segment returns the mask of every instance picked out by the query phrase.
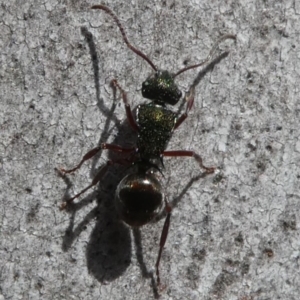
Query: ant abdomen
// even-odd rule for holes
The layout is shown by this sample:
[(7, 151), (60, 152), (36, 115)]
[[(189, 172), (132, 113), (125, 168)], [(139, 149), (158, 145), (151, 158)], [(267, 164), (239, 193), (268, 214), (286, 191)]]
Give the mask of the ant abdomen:
[(138, 227), (150, 222), (161, 211), (163, 204), (164, 196), (161, 185), (155, 176), (153, 172), (137, 172), (125, 176), (118, 186), (116, 192), (116, 208), (122, 220), (129, 225), (134, 227)]

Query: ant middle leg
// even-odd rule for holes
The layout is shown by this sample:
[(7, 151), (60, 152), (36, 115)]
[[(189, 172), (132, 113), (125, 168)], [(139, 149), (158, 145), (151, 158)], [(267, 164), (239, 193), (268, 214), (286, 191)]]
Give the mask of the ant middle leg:
[[(59, 170), (64, 174), (71, 173), (79, 169), (85, 161), (91, 158), (97, 154), (100, 150), (105, 149), (120, 153), (131, 153), (135, 152), (135, 148), (124, 148), (118, 145), (112, 144), (102, 143), (101, 145), (91, 150), (83, 156), (83, 157), (77, 166), (71, 169), (67, 170), (66, 170), (62, 168)], [(130, 163), (128, 159), (119, 159), (114, 161), (112, 160), (108, 160), (106, 164), (99, 171), (93, 179), (91, 184), (85, 188), (80, 192), (71, 198), (67, 199), (61, 206), (61, 209), (64, 209), (67, 205), (68, 204), (72, 202), (77, 198), (84, 193), (89, 189), (97, 184), (105, 174), (110, 166), (117, 163), (120, 164), (126, 164)]]
[(201, 168), (203, 168), (206, 172), (208, 174), (214, 173), (215, 169), (215, 167), (208, 167), (203, 164), (203, 160), (201, 156), (193, 151), (183, 150), (177, 150), (173, 151), (165, 151), (163, 152), (163, 156), (174, 157), (192, 157), (197, 161)]
[(113, 144), (101, 143), (99, 147), (94, 148), (86, 153), (81, 160), (78, 165), (71, 169), (67, 170), (63, 168), (60, 168), (60, 170), (63, 174), (72, 173), (79, 169), (82, 165), (83, 163), (96, 155), (100, 150), (105, 150), (103, 149), (114, 151), (112, 152), (125, 153), (133, 153), (135, 150), (135, 148), (124, 148), (118, 145)]
[(68, 199), (64, 202), (61, 204), (60, 208), (61, 210), (66, 208), (66, 206), (74, 201), (74, 199), (78, 198), (80, 196), (88, 190), (97, 184), (107, 171), (110, 165), (113, 165), (113, 163), (110, 159), (99, 171), (93, 179), (91, 184), (89, 185), (74, 196)]
[[(132, 160), (126, 159), (119, 159), (115, 160), (108, 160), (104, 166), (102, 166), (89, 185), (74, 196), (66, 200), (60, 207), (62, 209), (64, 209), (67, 205), (71, 203), (77, 198), (94, 186), (101, 180), (108, 170), (110, 166), (115, 165), (113, 164), (127, 165), (133, 162), (130, 161)], [(109, 145), (112, 146), (116, 146), (114, 145)]]

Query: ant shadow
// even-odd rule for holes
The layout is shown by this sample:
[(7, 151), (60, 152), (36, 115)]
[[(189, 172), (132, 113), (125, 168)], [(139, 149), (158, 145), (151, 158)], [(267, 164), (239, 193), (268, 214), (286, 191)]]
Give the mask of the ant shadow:
[[(70, 214), (69, 224), (66, 230), (63, 238), (62, 247), (63, 251), (68, 251), (74, 242), (86, 228), (89, 223), (96, 219), (96, 224), (92, 231), (86, 250), (87, 267), (90, 273), (101, 283), (106, 284), (113, 281), (122, 275), (131, 263), (131, 258), (132, 240), (129, 227), (122, 222), (117, 213), (114, 203), (115, 191), (118, 184), (125, 175), (128, 168), (121, 166), (111, 166), (109, 170), (97, 186), (97, 188), (78, 202), (69, 204), (65, 210)], [(129, 126), (127, 120), (120, 124), (119, 120), (115, 117), (114, 113), (117, 103), (115, 90), (111, 107), (106, 106), (100, 94), (100, 79), (99, 60), (92, 34), (88, 30), (86, 27), (82, 27), (81, 32), (87, 42), (89, 49), (94, 73), (94, 77), (97, 101), (97, 105), (101, 113), (106, 116), (106, 120), (103, 132), (102, 131), (98, 145), (106, 142), (110, 134), (111, 122), (118, 130), (118, 134), (112, 143), (124, 146), (131, 145), (135, 145), (136, 139), (136, 135)], [(159, 297), (158, 290), (153, 272), (148, 270), (143, 257), (141, 233), (139, 229), (133, 228), (132, 233), (135, 246), (136, 257), (143, 277), (151, 279), (151, 284), (155, 298)], [(219, 62), (228, 55), (228, 52), (224, 52), (210, 63), (197, 74), (190, 89), (199, 84), (201, 78)], [(176, 198), (170, 201), (173, 208), (176, 207), (190, 187), (197, 181), (207, 175), (203, 173), (198, 176), (191, 178)], [(76, 212), (93, 202), (97, 198), (97, 206), (90, 210), (83, 219), (78, 223), (75, 222), (76, 216)], [(99, 150), (99, 153), (93, 157), (90, 177), (93, 178), (99, 169), (96, 166), (103, 152)], [(70, 198), (69, 190), (73, 186), (68, 177), (59, 174), (63, 179), (67, 187), (64, 197), (64, 200)], [(183, 100), (178, 109), (178, 113), (183, 109), (186, 103)], [(155, 221), (159, 220), (165, 217), (165, 213), (163, 211)], [(115, 154), (110, 152), (108, 158), (114, 160)]]
[[(114, 203), (114, 193), (119, 182), (124, 176), (124, 167), (120, 166), (116, 167), (112, 166), (104, 177), (96, 189), (78, 202), (68, 205), (67, 210), (70, 214), (70, 220), (63, 239), (62, 248), (64, 251), (68, 251), (77, 237), (85, 230), (87, 225), (95, 219), (96, 223), (92, 231), (87, 247), (86, 253), (87, 265), (89, 271), (96, 279), (102, 283), (106, 283), (114, 280), (124, 273), (131, 261), (131, 238), (129, 228), (118, 218)], [(114, 98), (110, 107), (106, 106), (100, 92), (100, 79), (99, 60), (92, 34), (88, 31), (86, 27), (82, 27), (81, 32), (87, 42), (91, 58), (94, 75), (94, 82), (96, 91), (97, 105), (100, 112), (106, 117), (106, 121), (98, 145), (106, 142), (110, 134), (110, 128), (114, 126), (117, 127), (119, 133), (113, 143), (121, 144), (125, 140), (132, 144), (136, 142), (131, 138), (133, 135), (126, 123), (120, 125), (119, 120), (113, 115), (118, 102), (114, 92)], [(76, 212), (88, 205), (97, 198), (97, 206), (92, 209), (84, 218), (80, 223), (75, 224)], [(102, 154), (102, 150), (92, 159), (92, 166), (89, 177), (93, 178), (99, 170), (96, 166)], [(73, 185), (67, 176), (61, 176), (64, 180), (67, 186), (64, 199), (70, 198), (69, 191)], [(109, 153), (108, 159), (113, 159), (114, 154)]]

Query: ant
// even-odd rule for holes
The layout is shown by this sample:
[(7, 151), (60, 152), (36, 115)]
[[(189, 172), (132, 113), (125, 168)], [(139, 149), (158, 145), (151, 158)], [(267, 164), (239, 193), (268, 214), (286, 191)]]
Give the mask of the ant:
[(79, 169), (83, 163), (96, 155), (100, 150), (105, 149), (121, 154), (127, 157), (107, 161), (105, 165), (100, 169), (89, 185), (73, 197), (68, 199), (61, 205), (61, 210), (95, 185), (103, 178), (110, 166), (117, 164), (130, 166), (130, 172), (121, 181), (116, 188), (115, 202), (116, 208), (122, 220), (131, 227), (139, 227), (145, 225), (158, 216), (164, 204), (166, 216), (160, 239), (159, 250), (155, 266), (156, 270), (157, 283), (158, 287), (160, 283), (159, 267), (162, 251), (167, 239), (172, 209), (165, 196), (160, 182), (157, 175), (162, 172), (163, 162), (163, 157), (193, 157), (206, 174), (210, 174), (215, 171), (215, 167), (208, 167), (203, 164), (201, 156), (193, 151), (182, 150), (166, 151), (167, 144), (173, 133), (185, 120), (194, 103), (195, 86), (191, 87), (189, 93), (185, 95), (186, 107), (185, 112), (179, 116), (168, 108), (167, 105), (176, 105), (183, 95), (174, 82), (175, 77), (188, 70), (196, 68), (210, 62), (213, 54), (221, 41), (228, 39), (236, 39), (235, 35), (228, 34), (221, 37), (210, 51), (206, 59), (197, 64), (185, 67), (174, 74), (164, 70), (159, 70), (146, 55), (136, 48), (129, 42), (124, 29), (117, 16), (107, 7), (103, 5), (94, 5), (90, 9), (100, 9), (112, 17), (121, 32), (123, 39), (128, 48), (141, 57), (151, 66), (154, 71), (142, 84), (142, 96), (153, 102), (138, 105), (135, 118), (128, 101), (126, 93), (114, 78), (111, 83), (112, 87), (120, 91), (125, 108), (127, 119), (131, 127), (137, 134), (136, 146), (127, 148), (114, 144), (103, 143), (86, 153), (77, 166), (70, 170), (60, 169), (63, 174), (72, 173)]

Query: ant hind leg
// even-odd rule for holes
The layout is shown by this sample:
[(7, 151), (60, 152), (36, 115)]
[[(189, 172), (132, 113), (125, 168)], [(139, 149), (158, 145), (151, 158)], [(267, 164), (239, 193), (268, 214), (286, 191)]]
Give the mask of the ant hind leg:
[[(101, 145), (91, 150), (83, 156), (83, 157), (77, 166), (69, 170), (61, 169), (59, 170), (64, 174), (71, 173), (75, 171), (80, 168), (85, 161), (91, 158), (97, 154), (101, 149), (105, 149), (110, 150), (114, 152), (121, 153), (133, 153), (135, 152), (135, 148), (124, 148), (118, 145), (102, 143)], [(132, 162), (131, 161), (130, 159), (121, 159), (123, 158), (112, 161), (114, 160), (108, 160), (106, 164), (101, 168), (93, 179), (91, 184), (71, 198), (67, 199), (61, 206), (61, 209), (64, 209), (67, 205), (67, 204), (71, 203), (77, 198), (88, 190), (94, 186), (100, 181), (107, 171), (110, 166), (116, 164), (121, 164), (126, 165)]]
[(162, 251), (166, 242), (169, 230), (171, 214), (172, 208), (169, 203), (165, 199), (165, 209), (167, 213), (167, 214), (162, 231), (160, 239), (159, 250), (157, 259), (155, 267), (156, 267), (157, 285), (158, 287), (160, 284), (160, 278), (159, 267)]

